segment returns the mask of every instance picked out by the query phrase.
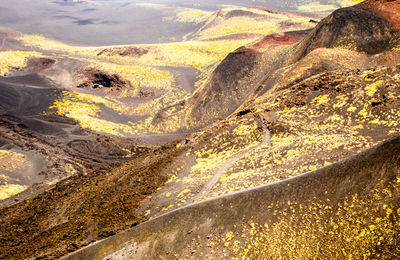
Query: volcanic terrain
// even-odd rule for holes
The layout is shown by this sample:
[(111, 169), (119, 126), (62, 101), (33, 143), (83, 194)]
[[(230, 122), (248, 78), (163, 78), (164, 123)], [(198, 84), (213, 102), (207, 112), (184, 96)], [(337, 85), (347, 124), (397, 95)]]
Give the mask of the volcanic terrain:
[[(263, 7), (225, 7), (216, 12), (198, 13), (195, 20), (196, 30), (185, 36), (183, 40), (166, 43), (92, 47), (71, 46), (36, 34), (23, 34), (7, 29), (0, 30), (0, 75), (0, 259), (11, 259), (187, 259), (351, 259), (395, 259), (400, 257), (400, 22), (396, 14), (400, 12), (400, 0), (368, 0), (354, 6), (339, 9), (326, 16), (276, 10)], [(187, 20), (193, 10), (163, 19), (166, 23)]]

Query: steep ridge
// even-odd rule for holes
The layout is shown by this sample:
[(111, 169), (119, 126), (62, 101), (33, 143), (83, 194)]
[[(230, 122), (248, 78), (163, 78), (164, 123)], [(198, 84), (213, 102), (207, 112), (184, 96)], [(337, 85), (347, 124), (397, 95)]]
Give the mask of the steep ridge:
[[(153, 122), (157, 127), (161, 128), (168, 124), (169, 117), (177, 113), (181, 118), (182, 123), (176, 127), (191, 128), (197, 128), (209, 124), (234, 112), (244, 101), (251, 102), (257, 94), (263, 93), (274, 86), (278, 81), (287, 86), (324, 71), (340, 69), (343, 65), (347, 69), (364, 69), (370, 66), (384, 65), (399, 59), (398, 52), (392, 53), (400, 44), (400, 34), (396, 26), (396, 18), (385, 11), (394, 8), (398, 8), (399, 1), (391, 1), (389, 6), (385, 0), (379, 5), (371, 3), (375, 1), (370, 1), (351, 7), (339, 9), (324, 19), (310, 32), (286, 33), (283, 37), (271, 35), (254, 44), (240, 48), (226, 57), (216, 68), (203, 86), (196, 91), (193, 96), (170, 109), (171, 113), (163, 111), (166, 116), (156, 118)], [(387, 52), (389, 57), (371, 62), (370, 56)], [(326, 51), (316, 50), (325, 47)], [(350, 55), (343, 50), (352, 51)], [(280, 69), (285, 70), (283, 77)], [(301, 60), (310, 54), (307, 60)], [(309, 66), (310, 60), (314, 66)]]
[(159, 114), (153, 121), (157, 128), (163, 128), (171, 123), (168, 121), (175, 115), (181, 116), (181, 124), (177, 125), (177, 128), (196, 129), (211, 123), (217, 119), (226, 117), (234, 111), (266, 78), (270, 74), (285, 64), (293, 47), (291, 45), (300, 40), (309, 31), (294, 31), (292, 32), (287, 32), (282, 35), (268, 35), (259, 40), (254, 43), (244, 46), (229, 54), (215, 69), (203, 85), (197, 89), (193, 95), (183, 102), (169, 108), (163, 110), (163, 115)]
[(163, 257), (168, 259), (183, 258), (205, 258), (209, 257), (222, 258), (290, 258), (295, 256), (301, 258), (344, 258), (350, 254), (356, 258), (368, 257), (384, 259), (390, 259), (399, 255), (399, 239), (397, 235), (400, 229), (399, 223), (400, 213), (399, 203), (400, 197), (398, 186), (400, 179), (400, 137), (396, 137), (362, 153), (337, 163), (291, 179), (191, 205), (157, 218), (71, 254), (62, 259), (145, 259)]
[(370, 55), (379, 53), (390, 50), (399, 44), (399, 31), (393, 21), (389, 16), (385, 17), (380, 15), (385, 10), (392, 9), (386, 2), (391, 2), (395, 5), (399, 5), (399, 1), (384, 1), (385, 5), (380, 5), (379, 12), (375, 12), (375, 8), (371, 8), (371, 3), (376, 1), (370, 1), (351, 7), (338, 9), (319, 23), (310, 34), (301, 41), (297, 47), (295, 53), (291, 58), (292, 63), (302, 58), (312, 51), (318, 48), (342, 48), (365, 53)]

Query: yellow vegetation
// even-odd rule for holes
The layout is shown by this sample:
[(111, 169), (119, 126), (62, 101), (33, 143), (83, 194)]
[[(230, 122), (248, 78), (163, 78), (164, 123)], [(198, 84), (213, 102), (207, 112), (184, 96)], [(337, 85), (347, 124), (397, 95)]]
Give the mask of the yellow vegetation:
[(105, 105), (106, 106), (121, 114), (130, 114), (133, 108), (114, 99), (101, 97), (92, 95), (73, 92), (64, 92), (63, 98), (59, 100), (56, 100), (51, 108), (56, 109), (58, 114), (66, 116), (75, 119), (80, 123), (81, 127), (118, 136), (132, 135), (147, 131), (143, 122), (136, 122), (136, 123), (128, 121), (126, 124), (116, 123), (106, 120), (100, 118), (100, 114), (101, 110), (99, 104)]
[(366, 87), (365, 86), (366, 94), (371, 97), (376, 93), (377, 89), (382, 83), (384, 81), (380, 80), (378, 81), (377, 81), (373, 83)]
[(42, 49), (48, 50), (69, 51), (74, 51), (76, 50), (74, 49), (78, 47), (70, 46), (68, 45), (57, 41), (46, 38), (44, 35), (40, 34), (24, 34), (18, 39), (22, 42), (27, 46), (31, 46), (36, 47)]
[[(135, 45), (139, 47), (152, 47), (149, 52), (139, 57), (122, 57), (118, 55), (103, 57), (117, 63), (124, 63), (129, 62), (135, 64), (150, 66), (179, 66), (177, 67), (186, 66), (193, 67), (197, 69), (202, 69), (214, 63), (222, 60), (227, 54), (240, 47), (254, 40), (252, 39), (241, 39), (239, 40), (230, 40), (208, 41), (191, 41), (167, 43), (154, 45)], [(90, 54), (93, 55), (99, 51), (99, 50)], [(85, 53), (88, 55), (89, 51)]]
[(12, 71), (18, 69), (22, 69), (26, 67), (28, 59), (32, 57), (36, 57), (41, 56), (41, 54), (37, 52), (19, 51), (4, 51), (0, 52), (0, 74), (1, 76), (5, 76)]
[(19, 169), (29, 167), (30, 164), (25, 155), (15, 152), (7, 150), (0, 150), (0, 170), (9, 172)]
[(215, 13), (207, 22), (214, 25), (210, 27), (205, 27), (200, 31), (198, 33), (196, 39), (211, 39), (240, 33), (257, 34), (265, 35), (267, 34), (280, 33), (291, 29), (282, 26), (281, 22), (290, 19), (293, 24), (295, 24), (297, 29), (299, 28), (306, 29), (311, 27), (312, 25), (306, 17), (291, 14), (267, 13), (261, 10), (257, 9), (235, 7), (233, 8), (225, 8), (220, 11), (223, 13), (228, 13), (232, 11), (241, 10), (255, 14), (254, 18), (251, 15), (235, 16), (228, 18), (219, 17)]
[(329, 95), (321, 95), (313, 99), (313, 102), (319, 105), (328, 103), (329, 101)]
[(246, 17), (233, 17), (224, 21), (216, 26), (210, 28), (199, 33), (200, 36), (207, 36), (207, 38), (219, 37), (228, 35), (232, 34), (243, 33), (270, 34), (278, 32), (279, 26), (278, 24), (271, 23), (270, 21), (260, 20), (254, 18)]
[(26, 186), (14, 184), (9, 184), (5, 185), (0, 185), (0, 200), (6, 199), (23, 191), (26, 189)]
[(184, 10), (179, 11), (173, 19), (173, 20), (177, 22), (188, 23), (193, 23), (197, 24), (202, 23), (207, 21), (212, 14), (212, 12), (204, 11), (199, 9), (187, 8), (182, 9)]
[(123, 90), (120, 96), (123, 97), (133, 97), (137, 95), (139, 87), (149, 87), (157, 89), (166, 90), (172, 88), (174, 83), (174, 75), (166, 70), (159, 70), (155, 68), (147, 66), (138, 66), (122, 65), (116, 64), (109, 62), (102, 62), (93, 60), (88, 68), (98, 69), (106, 72), (110, 74), (115, 74), (119, 75), (122, 79), (128, 81), (134, 89), (127, 88)]
[(286, 205), (278, 204), (268, 206), (268, 211), (277, 216), (277, 221), (270, 220), (265, 223), (253, 224), (244, 232), (251, 236), (246, 240), (246, 244), (243, 248), (234, 249), (238, 259), (369, 259), (378, 256), (385, 256), (385, 260), (397, 258), (398, 254), (396, 247), (396, 237), (400, 231), (400, 210), (397, 205), (383, 202), (389, 200), (393, 191), (398, 191), (398, 187), (393, 183), (386, 187), (378, 187), (370, 192), (365, 199), (360, 199), (357, 194), (348, 197), (335, 205), (331, 205), (328, 198), (319, 198), (301, 205), (296, 202)]
[(253, 124), (249, 125), (241, 125), (237, 127), (233, 130), (234, 133), (238, 135), (248, 135), (252, 133), (257, 127), (257, 125), (254, 121)]

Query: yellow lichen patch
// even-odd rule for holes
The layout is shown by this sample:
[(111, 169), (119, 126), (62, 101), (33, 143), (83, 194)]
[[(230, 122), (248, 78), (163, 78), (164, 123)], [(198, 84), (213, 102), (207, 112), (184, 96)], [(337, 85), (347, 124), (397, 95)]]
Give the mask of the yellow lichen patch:
[(339, 121), (343, 120), (341, 116), (340, 118), (340, 116), (336, 114), (336, 115), (329, 116), (327, 119), (327, 121)]
[(44, 35), (40, 34), (25, 34), (18, 38), (18, 40), (19, 40), (27, 46), (29, 46), (39, 48), (45, 50), (54, 50), (68, 52), (71, 54), (83, 53), (96, 48), (90, 47), (85, 47), (71, 46), (58, 41), (47, 38)]
[(159, 70), (155, 68), (147, 66), (139, 66), (123, 65), (115, 64), (110, 62), (106, 62), (92, 61), (90, 66), (87, 68), (92, 69), (98, 69), (106, 72), (110, 74), (116, 74), (124, 80), (128, 81), (133, 88), (134, 89), (130, 89), (127, 85), (126, 88), (122, 90), (121, 97), (132, 97), (136, 96), (138, 92), (138, 88), (143, 87), (147, 87), (157, 89), (166, 90), (172, 88), (175, 80), (173, 74), (165, 70)]
[[(278, 13), (268, 13), (260, 9), (254, 8), (230, 7), (232, 8), (224, 8), (218, 13), (211, 16), (206, 26), (199, 31), (197, 38), (202, 39), (209, 39), (227, 36), (237, 34), (258, 34), (263, 35), (283, 32), (294, 27), (283, 27), (281, 23), (290, 19), (295, 28), (301, 28), (305, 29), (310, 27), (311, 25), (309, 21), (306, 17), (298, 16), (294, 14), (289, 15)], [(230, 16), (229, 13), (238, 11), (242, 11), (248, 13), (243, 15), (234, 15)]]
[(26, 187), (22, 185), (12, 184), (7, 184), (5, 185), (0, 185), (0, 200), (6, 199), (23, 191), (27, 188)]
[[(118, 55), (100, 56), (113, 62), (122, 64), (129, 62), (136, 65), (155, 66), (176, 66), (180, 67), (184, 66), (189, 67), (193, 67), (200, 70), (205, 68), (225, 58), (227, 54), (240, 47), (253, 41), (255, 39), (250, 39), (229, 40), (207, 41), (190, 41), (148, 45), (135, 45), (138, 47), (150, 47), (149, 51), (139, 57), (130, 57), (126, 56), (122, 57)], [(95, 52), (90, 55), (97, 55), (99, 48), (96, 53)]]
[(162, 209), (162, 211), (166, 211), (174, 207), (174, 205), (170, 205), (167, 207)]
[(1, 52), (0, 53), (0, 76), (5, 76), (12, 71), (18, 69), (22, 69), (26, 67), (27, 66), (27, 62), (29, 58), (41, 56), (41, 54), (37, 52), (19, 51), (3, 51)]
[(400, 230), (400, 213), (398, 206), (385, 202), (390, 200), (391, 191), (399, 191), (393, 183), (385, 188), (377, 187), (362, 199), (356, 194), (347, 197), (341, 202), (331, 205), (329, 198), (316, 198), (303, 204), (273, 205), (268, 207), (268, 211), (278, 217), (276, 221), (269, 220), (264, 223), (256, 223), (244, 229), (244, 233), (250, 236), (245, 242), (246, 246), (234, 251), (235, 259), (279, 259), (283, 257), (289, 259), (369, 259), (380, 254), (382, 259), (390, 259), (397, 258), (398, 250), (396, 246), (396, 237)]
[(338, 95), (336, 98), (336, 103), (332, 106), (335, 108), (340, 108), (344, 106), (348, 103), (348, 97), (345, 95)]
[(225, 237), (225, 241), (229, 242), (230, 241), (234, 238), (234, 234), (231, 230), (230, 232), (226, 233)]
[(226, 36), (227, 35), (239, 33), (269, 34), (275, 33), (279, 30), (279, 25), (272, 23), (269, 21), (258, 20), (254, 18), (246, 17), (232, 17), (213, 27), (209, 29), (200, 32), (200, 36), (209, 38)]
[(321, 95), (319, 96), (315, 98), (314, 98), (312, 102), (319, 105), (328, 103), (330, 99), (329, 100), (329, 95)]
[(184, 9), (179, 11), (176, 15), (175, 17), (170, 17), (163, 19), (166, 21), (170, 21), (172, 20), (177, 22), (188, 23), (193, 23), (197, 24), (202, 23), (207, 21), (213, 13), (211, 12), (206, 11), (198, 9), (188, 8), (184, 8)]
[(356, 111), (357, 109), (357, 107), (353, 106), (349, 107), (347, 110), (348, 112), (352, 112), (352, 113)]
[(27, 167), (29, 167), (30, 164), (25, 155), (15, 152), (7, 150), (0, 150), (0, 171), (5, 172), (3, 171), (10, 172), (19, 169), (23, 169)]
[(177, 197), (183, 197), (187, 194), (191, 192), (191, 190), (189, 189), (185, 189), (179, 193)]
[(61, 100), (56, 100), (51, 108), (56, 109), (58, 114), (66, 116), (75, 119), (80, 123), (81, 127), (118, 136), (123, 136), (128, 133), (132, 135), (147, 131), (145, 125), (138, 122), (134, 123), (129, 121), (125, 124), (120, 123), (116, 123), (106, 120), (100, 118), (100, 114), (101, 110), (99, 104), (104, 105), (112, 109), (116, 112), (122, 114), (130, 112), (131, 108), (127, 105), (121, 103), (116, 100), (87, 94), (64, 92), (64, 96)]
[(254, 131), (257, 127), (257, 125), (258, 124), (254, 123), (250, 125), (243, 125), (236, 127), (233, 131), (235, 134), (240, 135), (248, 135)]
[(377, 92), (377, 88), (381, 85), (383, 81), (382, 80), (378, 80), (380, 81), (377, 81), (371, 84), (366, 87), (365, 86), (366, 94), (371, 97)]
[(244, 150), (250, 149), (258, 145), (260, 141), (253, 141), (255, 142), (251, 143), (246, 146), (242, 147), (239, 149), (227, 149), (223, 151), (216, 153), (211, 154), (204, 158), (204, 155), (198, 155), (198, 157), (196, 160), (196, 164), (191, 168), (191, 172), (197, 172), (201, 175), (205, 174), (207, 172), (211, 171), (224, 164), (237, 153)]
[(289, 157), (293, 157), (297, 155), (298, 153), (298, 151), (294, 150), (290, 150), (287, 152), (287, 156)]

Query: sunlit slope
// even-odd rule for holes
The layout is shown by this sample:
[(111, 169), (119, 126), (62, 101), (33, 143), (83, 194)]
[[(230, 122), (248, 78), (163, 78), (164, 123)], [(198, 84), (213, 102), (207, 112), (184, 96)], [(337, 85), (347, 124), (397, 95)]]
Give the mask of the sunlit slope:
[[(120, 137), (133, 137), (158, 143), (155, 138), (156, 134), (174, 131), (184, 124), (177, 118), (171, 115), (170, 120), (175, 120), (171, 127), (161, 127), (153, 121), (176, 104), (183, 104), (204, 81), (220, 62), (232, 51), (261, 37), (266, 33), (286, 31), (313, 27), (314, 21), (310, 21), (311, 17), (267, 9), (234, 7), (229, 7), (213, 14), (205, 12), (197, 13), (193, 10), (184, 10), (170, 19), (185, 23), (194, 13), (197, 18), (188, 22), (204, 23), (204, 27), (190, 36), (190, 41), (128, 46), (88, 47), (72, 46), (47, 38), (40, 34), (22, 34), (3, 29), (0, 32), (2, 47), (0, 54), (0, 76), (8, 76), (23, 75), (33, 73), (51, 81), (53, 85), (62, 90), (48, 102), (46, 107), (34, 115), (35, 124), (48, 127), (46, 134), (52, 129), (61, 127), (67, 129), (58, 131), (64, 135), (72, 131), (91, 135), (102, 134)], [(37, 152), (35, 146), (25, 152), (25, 156), (34, 156), (35, 160), (27, 158), (27, 162), (35, 173), (50, 169), (54, 176), (45, 180), (51, 184), (63, 178), (92, 167), (78, 160), (70, 160), (70, 155), (63, 153), (58, 154), (44, 144), (43, 152)], [(9, 197), (29, 187), (36, 182), (36, 178), (29, 180), (22, 179), (5, 168), (1, 173), (5, 176), (1, 181), (3, 198)], [(21, 133), (6, 120), (4, 127), (12, 127), (23, 142), (29, 142), (31, 134), (36, 134), (31, 124), (22, 123), (28, 128), (26, 132)], [(87, 145), (90, 156), (94, 156), (90, 148), (98, 144), (81, 140), (74, 143), (71, 154), (75, 154), (75, 150)], [(71, 139), (64, 138), (63, 145), (59, 145), (60, 149), (69, 149)], [(182, 134), (164, 136), (163, 141), (179, 138)], [(16, 103), (20, 102), (17, 95), (8, 101)], [(126, 156), (129, 152), (121, 150), (117, 153)], [(21, 172), (25, 171), (24, 165), (15, 170)], [(39, 133), (39, 140), (44, 140), (43, 133)], [(9, 108), (2, 112), (11, 113)], [(4, 136), (8, 141), (11, 134)], [(4, 91), (5, 100), (8, 94)], [(32, 82), (33, 88), (38, 87)], [(287, 22), (293, 18), (293, 23)], [(39, 165), (35, 161), (40, 160)]]
[(172, 212), (69, 255), (63, 259), (118, 259), (122, 257), (129, 259), (142, 259), (162, 257), (169, 259), (182, 258), (228, 258), (232, 259), (253, 258), (336, 258), (370, 258), (391, 259), (399, 257), (399, 239), (397, 235), (400, 230), (399, 222), (400, 212), (398, 201), (400, 197), (399, 189), (400, 175), (398, 162), (400, 153), (400, 139), (397, 137), (353, 157), (295, 178), (195, 204)]
[[(157, 117), (154, 121), (155, 127), (172, 130), (181, 128), (194, 129), (207, 125), (234, 112), (249, 96), (254, 98), (254, 94), (261, 94), (273, 87), (279, 81), (285, 81), (286, 87), (303, 79), (327, 70), (341, 69), (341, 65), (348, 69), (363, 69), (381, 64), (395, 64), (398, 59), (399, 31), (396, 27), (396, 20), (390, 12), (391, 6), (386, 3), (381, 4), (377, 7), (370, 4), (373, 2), (366, 2), (355, 6), (337, 10), (323, 20), (310, 32), (303, 32), (307, 35), (303, 39), (292, 32), (288, 32), (284, 35), (271, 35), (237, 50), (226, 57), (215, 69), (200, 88), (183, 104), (178, 104)], [(294, 75), (287, 72), (297, 68), (299, 60), (303, 59), (303, 70)], [(321, 56), (310, 53), (320, 48), (330, 48)], [(343, 50), (353, 51), (349, 58), (343, 55)], [(380, 54), (381, 60), (375, 58)], [(279, 74), (285, 71), (284, 76)]]
[[(175, 131), (185, 124), (177, 115), (168, 116), (172, 125), (163, 127), (153, 123), (165, 111), (170, 114), (171, 107), (189, 98), (195, 89), (203, 83), (216, 66), (231, 52), (267, 34), (312, 28), (316, 19), (303, 15), (260, 8), (231, 7), (223, 9), (213, 14), (202, 13), (199, 22), (205, 24), (200, 30), (191, 35), (189, 41), (129, 46), (87, 47), (71, 46), (46, 38), (40, 34), (12, 36), (29, 52), (3, 52), (2, 74), (20, 70), (33, 70), (33, 57), (41, 57), (52, 60), (53, 63), (39, 72), (69, 90), (52, 107), (57, 114), (77, 120), (85, 129), (120, 136), (131, 136)], [(195, 10), (187, 10), (170, 19), (184, 20)], [(110, 121), (111, 113), (115, 119)]]
[(296, 61), (306, 55), (313, 50), (321, 47), (328, 48), (335, 48), (352, 50), (371, 55), (388, 51), (399, 45), (399, 22), (392, 13), (393, 9), (397, 10), (399, 5), (398, 1), (387, 1), (367, 1), (355, 6), (339, 9), (335, 11), (330, 15), (323, 19), (313, 30), (297, 47), (295, 55), (294, 54), (291, 61)]
[[(190, 148), (186, 155), (174, 159), (175, 170), (169, 174), (170, 178), (166, 185), (143, 206), (143, 211), (153, 217), (189, 203), (240, 190), (292, 177), (330, 164), (362, 151), (399, 133), (400, 129), (400, 92), (400, 68), (397, 66), (379, 67), (363, 71), (352, 70), (325, 72), (301, 81), (286, 88), (275, 88), (268, 91), (252, 104), (244, 107), (235, 114), (187, 137), (185, 142)], [(265, 143), (265, 129), (258, 118), (258, 114), (264, 111), (275, 111), (276, 117), (269, 126), (271, 138)]]

